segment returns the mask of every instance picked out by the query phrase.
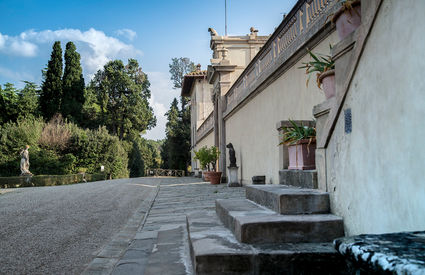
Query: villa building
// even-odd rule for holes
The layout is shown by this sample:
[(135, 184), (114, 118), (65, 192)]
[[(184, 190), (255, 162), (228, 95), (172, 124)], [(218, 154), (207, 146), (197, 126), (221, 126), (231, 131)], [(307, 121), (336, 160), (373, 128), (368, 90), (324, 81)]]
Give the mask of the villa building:
[[(425, 115), (425, 79), (421, 76), (425, 64), (420, 58), (425, 48), (425, 42), (423, 34), (425, 2), (412, 0), (403, 1), (385, 0), (361, 1), (361, 24), (359, 28), (341, 40), (329, 19), (342, 5), (336, 0), (299, 0), (271, 36), (258, 36), (254, 27), (247, 36), (221, 36), (212, 28), (210, 45), (213, 57), (207, 71), (198, 71), (185, 76), (181, 95), (191, 97), (192, 107), (192, 146), (195, 151), (204, 146), (217, 145), (221, 151), (219, 167), (225, 181), (228, 162), (225, 145), (231, 142), (235, 148), (240, 181), (244, 185), (250, 185), (252, 176), (265, 175), (267, 184), (281, 184), (288, 167), (288, 154), (285, 146), (280, 145), (280, 129), (290, 119), (316, 125), (317, 134), (316, 167), (312, 181), (313, 187), (330, 193), (331, 212), (343, 218), (345, 234), (380, 233), (424, 229), (425, 225), (425, 194), (422, 180), (425, 161), (425, 150), (419, 141), (425, 132), (422, 120)], [(306, 50), (332, 56), (335, 61), (335, 78), (336, 96), (326, 99), (322, 90), (317, 87), (313, 75), (308, 86), (305, 70), (298, 68), (311, 59)], [(191, 167), (199, 170), (199, 165), (194, 160)]]

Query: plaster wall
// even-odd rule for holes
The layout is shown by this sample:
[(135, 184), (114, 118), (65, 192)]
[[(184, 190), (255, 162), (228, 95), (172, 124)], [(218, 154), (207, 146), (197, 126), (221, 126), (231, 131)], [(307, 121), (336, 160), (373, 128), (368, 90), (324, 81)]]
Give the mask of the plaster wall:
[[(425, 1), (409, 0), (402, 1), (394, 0), (384, 0), (379, 12), (355, 74), (340, 116), (326, 151), (327, 179), (327, 188), (331, 195), (331, 206), (334, 213), (343, 217), (346, 229), (346, 234), (381, 233), (412, 230), (423, 230), (425, 226), (425, 187), (424, 183), (425, 149), (423, 145), (425, 109), (425, 79), (423, 75), (425, 64), (422, 58), (425, 47), (425, 39), (423, 28), (425, 21), (423, 14), (425, 7)], [(350, 108), (352, 113), (352, 133), (345, 133), (343, 111)]]
[(229, 50), (227, 59), (230, 61), (230, 64), (246, 67), (244, 66), (248, 65), (251, 60), (250, 51), (250, 49), (245, 46), (246, 47), (227, 47), (228, 51)]
[(211, 100), (211, 93), (212, 85), (208, 84), (208, 81), (205, 79), (198, 79), (197, 81), (196, 79), (194, 86), (194, 90), (196, 94), (196, 117), (197, 121), (196, 125), (196, 129), (198, 129), (213, 110), (213, 104)]
[[(307, 88), (306, 83), (307, 77), (303, 69), (297, 69), (305, 62), (310, 60), (310, 56), (304, 56), (294, 65), (240, 109), (238, 110), (225, 121), (226, 133), (226, 143), (231, 142), (234, 146), (237, 156), (237, 164), (239, 167), (239, 176), (243, 184), (251, 184), (251, 178), (255, 175), (266, 175), (266, 182), (271, 183), (278, 184), (279, 162), (279, 136), (276, 126), (277, 122), (290, 118), (296, 120), (313, 120), (312, 110), (313, 106), (321, 102), (325, 99), (323, 92), (319, 89), (315, 83), (315, 76), (312, 76)], [(315, 46), (312, 51), (326, 54), (329, 53), (329, 43), (334, 44), (337, 40), (336, 32), (332, 34)]]
[[(214, 131), (211, 131), (211, 132), (199, 141), (197, 143), (194, 148), (195, 151), (197, 151), (201, 148), (205, 146), (210, 147), (214, 145)], [(200, 165), (198, 160), (194, 160), (194, 154), (192, 149), (192, 159), (193, 167), (195, 168), (199, 168), (200, 170)]]

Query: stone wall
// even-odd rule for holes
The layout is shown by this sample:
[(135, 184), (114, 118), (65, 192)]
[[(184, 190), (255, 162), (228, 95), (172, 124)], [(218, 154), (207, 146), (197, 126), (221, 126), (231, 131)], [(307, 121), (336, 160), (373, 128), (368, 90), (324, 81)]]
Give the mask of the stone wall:
[[(343, 217), (346, 229), (346, 234), (379, 233), (400, 231), (421, 230), (425, 227), (425, 190), (423, 180), (423, 173), (425, 161), (425, 148), (421, 142), (425, 133), (424, 123), (425, 111), (425, 79), (423, 75), (425, 64), (422, 58), (425, 47), (425, 38), (423, 34), (425, 1), (409, 0), (402, 1), (392, 0), (383, 0), (360, 59), (334, 130), (326, 149), (327, 181), (326, 189), (331, 193), (331, 206), (334, 213)], [(344, 111), (351, 108), (352, 120), (352, 133), (345, 133)]]
[[(226, 143), (232, 142), (237, 153), (237, 165), (241, 167), (239, 171), (243, 184), (250, 184), (252, 175), (266, 175), (266, 182), (278, 184), (279, 169), (283, 169), (285, 167), (279, 167), (279, 135), (276, 129), (276, 123), (289, 118), (296, 120), (313, 120), (312, 110), (313, 106), (323, 101), (325, 97), (323, 93), (317, 86), (315, 82), (315, 76), (312, 76), (308, 86), (306, 86), (307, 76), (304, 69), (297, 69), (305, 62), (309, 61), (310, 56), (304, 56), (273, 82), (236, 112), (225, 120), (226, 130)], [(333, 33), (312, 49), (312, 51), (329, 54), (329, 43), (333, 44), (337, 42), (336, 34)]]

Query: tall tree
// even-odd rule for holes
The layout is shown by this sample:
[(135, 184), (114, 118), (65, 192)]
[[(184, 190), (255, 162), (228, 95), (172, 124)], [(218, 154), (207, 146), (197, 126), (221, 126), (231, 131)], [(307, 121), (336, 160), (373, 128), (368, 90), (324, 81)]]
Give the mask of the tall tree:
[(178, 143), (177, 145), (179, 136), (178, 129), (180, 125), (179, 118), (179, 113), (178, 102), (176, 98), (172, 102), (169, 110), (166, 114), (167, 118), (166, 129), (166, 139), (163, 145), (161, 153), (163, 161), (163, 168), (174, 169), (178, 169), (178, 150), (179, 152)]
[(12, 83), (6, 83), (3, 90), (0, 85), (0, 123), (5, 123), (10, 121), (15, 122), (19, 118), (31, 116), (35, 117), (39, 115), (38, 110), (38, 98), (37, 93), (38, 93), (36, 84), (32, 82), (24, 81), (25, 87), (21, 90), (16, 89)]
[(133, 143), (132, 149), (129, 155), (129, 162), (128, 166), (130, 171), (130, 176), (131, 178), (144, 176), (144, 160), (141, 153), (138, 143), (134, 140)]
[[(190, 162), (190, 116), (191, 118), (190, 110), (189, 99), (185, 97), (180, 97), (181, 108), (179, 110), (177, 98), (172, 103), (168, 115), (168, 119), (166, 133), (166, 139), (163, 144), (161, 154), (163, 161), (163, 167), (168, 166), (168, 168), (186, 170)], [(173, 82), (173, 88), (178, 89), (182, 87), (184, 75), (192, 72), (196, 70), (196, 65), (187, 58), (179, 57), (181, 58), (172, 58), (171, 62), (169, 66), (170, 77)]]
[(156, 125), (156, 119), (154, 115), (153, 110), (149, 104), (150, 92), (149, 88), (150, 84), (145, 73), (142, 70), (135, 59), (129, 59), (127, 66), (120, 60), (116, 60), (108, 62), (103, 69), (98, 71), (91, 82), (90, 87), (96, 95), (98, 104), (100, 108), (100, 123), (106, 126), (110, 132), (116, 135), (121, 139), (125, 139), (137, 135), (146, 130), (150, 129)]
[(181, 57), (179, 58), (172, 58), (172, 62), (169, 65), (170, 70), (169, 71), (171, 75), (171, 79), (173, 82), (173, 88), (178, 89), (182, 88), (182, 84), (184, 76), (185, 75), (196, 70), (196, 67), (194, 63), (190, 61), (190, 59), (185, 57)]
[(24, 81), (25, 85), (23, 89), (19, 91), (18, 96), (19, 97), (17, 109), (19, 113), (18, 112), (18, 117), (23, 117), (32, 116), (36, 117), (39, 116), (39, 100), (38, 95), (40, 91), (38, 89), (37, 85), (33, 82), (28, 81)]
[(14, 86), (14, 85), (10, 83), (6, 83), (3, 90), (0, 85), (0, 121), (1, 123), (5, 123), (11, 121), (15, 121), (17, 117), (18, 113), (17, 106), (19, 99), (17, 92), (17, 90)]
[(69, 42), (66, 44), (65, 57), (65, 66), (62, 84), (61, 112), (64, 117), (76, 122), (82, 122), (82, 108), (84, 104), (85, 99), (84, 94), (84, 89), (85, 85), (80, 62), (80, 54), (76, 51), (76, 47), (73, 42)]
[(41, 89), (40, 98), (40, 109), (42, 114), (46, 120), (50, 120), (54, 115), (60, 111), (60, 101), (62, 97), (62, 80), (63, 66), (62, 51), (60, 41), (56, 41), (53, 46), (51, 57), (48, 63), (46, 70), (43, 71), (43, 78), (44, 78)]

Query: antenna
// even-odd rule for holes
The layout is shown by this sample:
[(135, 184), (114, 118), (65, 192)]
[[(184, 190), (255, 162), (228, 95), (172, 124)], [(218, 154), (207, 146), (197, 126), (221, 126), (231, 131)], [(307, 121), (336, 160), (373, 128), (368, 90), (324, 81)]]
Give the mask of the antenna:
[(225, 0), (225, 36), (227, 36), (227, 0)]

